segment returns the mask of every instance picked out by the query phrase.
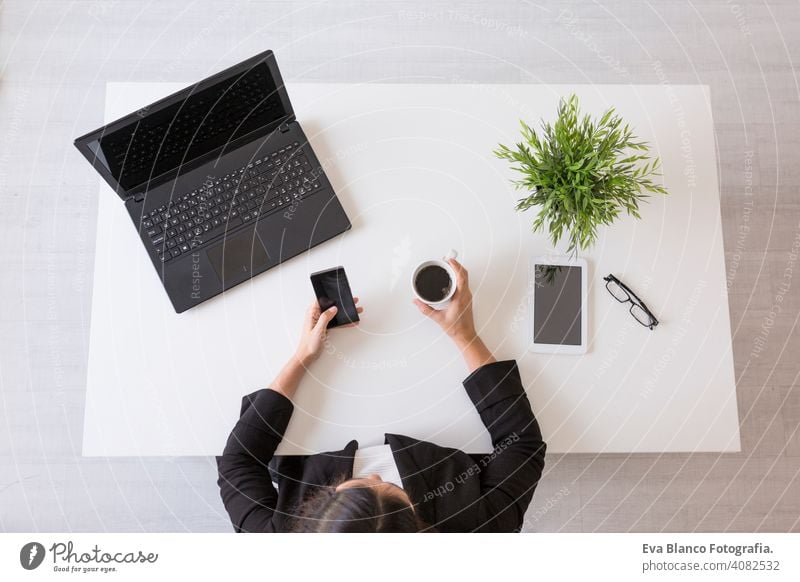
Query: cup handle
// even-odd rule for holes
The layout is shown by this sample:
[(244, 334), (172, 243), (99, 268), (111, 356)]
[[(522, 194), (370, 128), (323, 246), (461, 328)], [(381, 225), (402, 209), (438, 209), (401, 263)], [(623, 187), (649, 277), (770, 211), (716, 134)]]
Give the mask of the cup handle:
[(458, 255), (458, 252), (454, 249), (450, 249), (446, 255), (443, 258), (444, 261), (447, 262), (451, 259), (457, 259)]

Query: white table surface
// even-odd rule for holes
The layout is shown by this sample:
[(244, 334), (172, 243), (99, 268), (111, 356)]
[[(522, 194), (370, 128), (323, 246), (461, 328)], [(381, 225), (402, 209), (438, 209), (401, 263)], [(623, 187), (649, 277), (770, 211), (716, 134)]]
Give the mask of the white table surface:
[[(456, 248), (470, 271), (477, 323), (485, 340), (499, 358), (516, 358), (551, 452), (737, 451), (740, 447), (720, 217), (715, 144), (707, 88), (698, 86), (368, 85), (289, 84), (289, 91), (298, 117), (352, 221), (354, 229), (182, 315), (175, 314), (120, 201), (104, 183), (100, 188), (83, 455), (218, 455), (238, 415), (241, 396), (266, 385), (294, 348), (304, 307), (313, 299), (308, 273), (342, 263), (366, 311), (359, 329), (332, 331), (330, 346), (300, 388), (293, 418), (279, 453), (294, 454), (338, 448), (354, 437), (363, 445), (380, 443), (384, 432), (402, 433), (473, 452), (490, 450), (489, 439), (461, 386), (466, 370), (453, 346), (413, 307), (407, 278), (416, 262)], [(642, 210), (642, 221), (625, 218), (603, 232), (595, 249), (583, 255), (590, 263), (590, 349), (585, 356), (562, 356), (527, 353), (527, 303), (525, 298), (529, 257), (553, 252), (543, 236), (528, 232), (533, 214), (516, 214), (508, 164), (490, 155), (496, 143), (517, 141), (518, 119), (553, 118), (558, 97), (577, 91), (586, 110), (597, 114), (612, 104), (662, 158), (668, 197), (652, 199)], [(114, 119), (184, 86), (170, 83), (112, 83), (107, 86), (106, 120)], [(638, 292), (663, 322), (653, 333), (635, 323), (626, 310), (607, 295), (601, 278), (611, 271)]]

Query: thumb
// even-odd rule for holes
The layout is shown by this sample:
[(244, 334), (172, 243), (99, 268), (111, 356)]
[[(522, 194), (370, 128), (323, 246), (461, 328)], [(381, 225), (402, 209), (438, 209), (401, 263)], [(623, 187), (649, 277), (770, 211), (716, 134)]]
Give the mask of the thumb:
[(428, 305), (418, 299), (414, 299), (414, 302), (422, 314), (432, 319), (438, 323), (440, 320), (441, 315), (439, 311), (434, 309)]
[(338, 307), (334, 306), (321, 313), (321, 314), (315, 326), (315, 330), (320, 331), (325, 330), (328, 324), (335, 316), (338, 311)]

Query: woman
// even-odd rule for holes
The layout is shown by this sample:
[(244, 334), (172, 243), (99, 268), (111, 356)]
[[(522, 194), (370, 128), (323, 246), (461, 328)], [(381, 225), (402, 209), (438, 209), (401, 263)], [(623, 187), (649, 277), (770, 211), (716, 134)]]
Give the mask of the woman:
[(545, 446), (514, 361), (497, 362), (475, 331), (467, 272), (458, 261), (449, 261), (457, 275), (457, 291), (447, 309), (439, 312), (416, 300), (419, 310), (438, 324), (460, 350), (469, 373), (463, 384), (491, 437), (495, 450), (487, 455), (472, 455), (401, 435), (385, 434), (385, 446), (362, 448), (353, 440), (343, 450), (309, 456), (273, 457), (274, 452), (281, 441), (292, 414), (292, 399), (306, 370), (320, 356), (326, 337), (326, 326), (335, 314), (335, 307), (321, 313), (316, 303), (308, 310), (298, 350), (269, 387), (244, 397), (240, 417), (218, 462), (221, 497), (237, 532), (405, 532), (428, 531), (451, 532), (518, 532), (544, 466)]

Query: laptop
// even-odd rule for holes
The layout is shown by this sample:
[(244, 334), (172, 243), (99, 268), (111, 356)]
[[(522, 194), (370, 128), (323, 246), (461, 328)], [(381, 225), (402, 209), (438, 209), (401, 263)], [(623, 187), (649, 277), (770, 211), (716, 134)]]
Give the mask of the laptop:
[(272, 51), (267, 51), (76, 139), (74, 144), (122, 200), (176, 312), (181, 313), (348, 230), (352, 225), (295, 116)]

